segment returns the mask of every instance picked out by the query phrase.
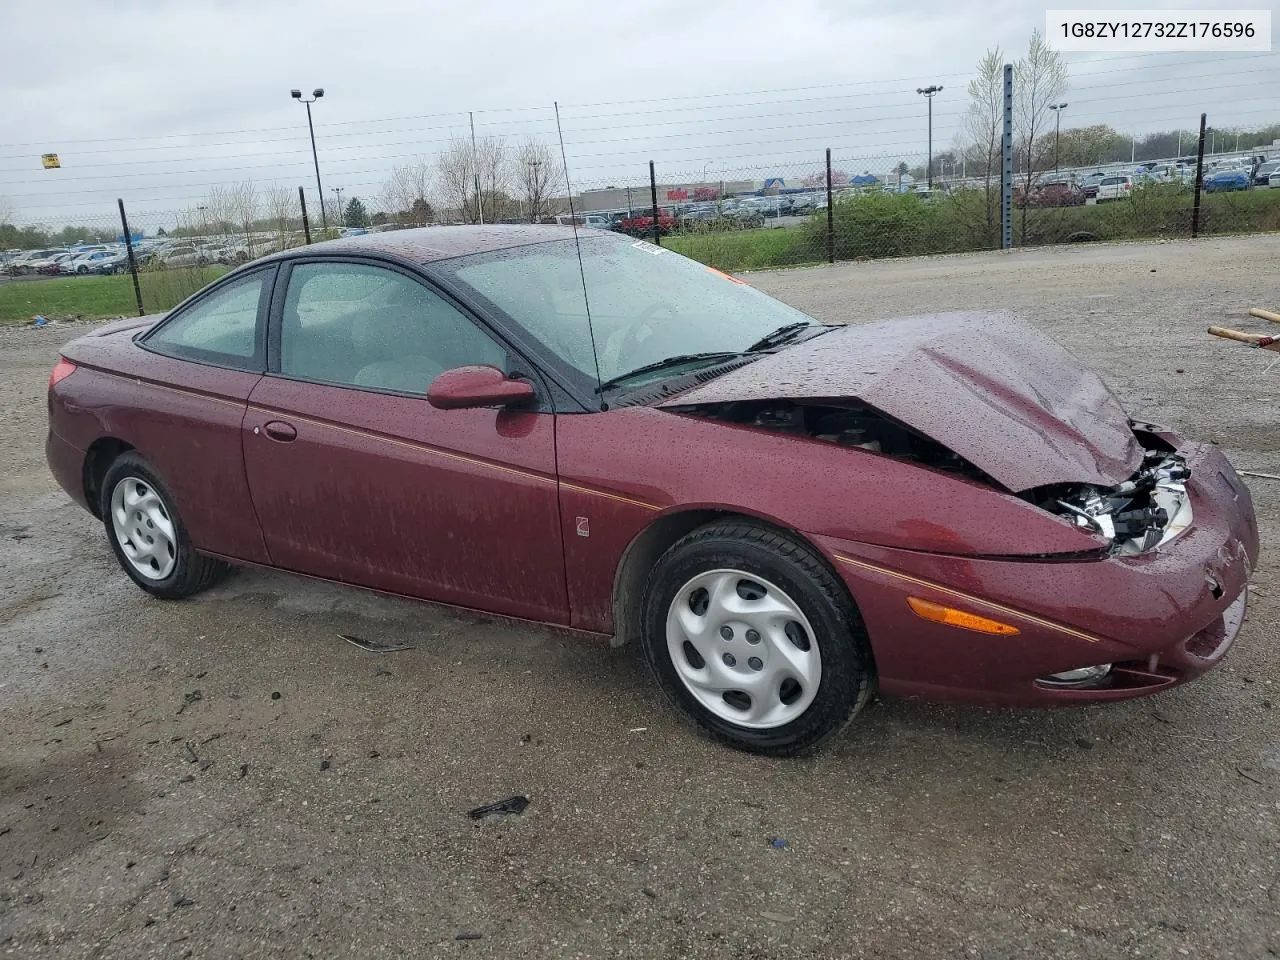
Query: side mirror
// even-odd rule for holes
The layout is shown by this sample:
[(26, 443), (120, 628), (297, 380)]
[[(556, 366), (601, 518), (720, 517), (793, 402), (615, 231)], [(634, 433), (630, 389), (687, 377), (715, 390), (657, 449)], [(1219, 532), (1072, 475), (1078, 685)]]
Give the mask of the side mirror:
[(431, 382), (427, 392), (428, 402), (437, 409), (459, 409), (493, 407), (502, 407), (532, 400), (536, 397), (534, 387), (527, 381), (510, 379), (498, 368), (486, 365), (461, 366), (444, 371)]

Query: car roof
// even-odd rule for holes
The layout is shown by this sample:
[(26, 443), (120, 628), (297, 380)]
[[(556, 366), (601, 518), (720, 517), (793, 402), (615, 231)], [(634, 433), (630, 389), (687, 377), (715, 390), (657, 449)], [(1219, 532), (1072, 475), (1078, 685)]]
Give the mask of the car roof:
[[(291, 249), (267, 259), (291, 259), (323, 253), (390, 255), (422, 264), (480, 253), (574, 238), (575, 232), (572, 226), (550, 225), (469, 225), (465, 226), (438, 226), (364, 234), (346, 237)], [(577, 230), (579, 236), (612, 234), (587, 228)]]

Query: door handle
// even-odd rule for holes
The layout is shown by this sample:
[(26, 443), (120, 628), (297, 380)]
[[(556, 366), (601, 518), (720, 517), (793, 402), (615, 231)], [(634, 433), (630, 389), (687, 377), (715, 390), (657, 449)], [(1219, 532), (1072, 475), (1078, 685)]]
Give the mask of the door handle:
[(289, 423), (282, 421), (270, 421), (263, 425), (263, 430), (268, 437), (274, 440), (285, 442), (290, 442), (296, 439), (297, 433), (296, 429)]

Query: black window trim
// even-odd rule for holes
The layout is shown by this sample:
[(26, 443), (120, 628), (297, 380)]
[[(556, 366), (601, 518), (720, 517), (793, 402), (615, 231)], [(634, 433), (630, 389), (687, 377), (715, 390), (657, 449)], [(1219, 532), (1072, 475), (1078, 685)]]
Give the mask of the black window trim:
[[(272, 262), (230, 272), (188, 298), (168, 313), (160, 323), (142, 332), (134, 341), (137, 346), (151, 353), (177, 360), (241, 372), (262, 374), (266, 372), (266, 348), (268, 312), (273, 299), (279, 274), (278, 263)], [(191, 348), (179, 350), (163, 349), (149, 342), (152, 338), (210, 297), (228, 287), (258, 275), (263, 275), (263, 285), (260, 292), (255, 323), (254, 355), (248, 358), (235, 358), (219, 353)]]
[(335, 255), (316, 252), (293, 256), (283, 261), (270, 299), (267, 323), (265, 375), (273, 378), (359, 392), (401, 397), (425, 401), (425, 394), (349, 384), (292, 375), (281, 372), (280, 364), (283, 312), (293, 269), (298, 266), (320, 263), (325, 264), (368, 266), (387, 269), (404, 276), (424, 287), (473, 323), (500, 347), (516, 358), (527, 368), (514, 371), (515, 375), (531, 381), (537, 393), (535, 402), (524, 409), (533, 412), (556, 413), (555, 396), (540, 365), (533, 361), (500, 330), (423, 272), (419, 264), (393, 256), (344, 253)]

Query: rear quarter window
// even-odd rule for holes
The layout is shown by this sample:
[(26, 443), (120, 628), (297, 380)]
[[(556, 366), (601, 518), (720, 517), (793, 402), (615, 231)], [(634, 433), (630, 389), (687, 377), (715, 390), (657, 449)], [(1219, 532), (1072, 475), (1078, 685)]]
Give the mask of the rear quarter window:
[(158, 353), (217, 366), (254, 371), (265, 369), (265, 358), (263, 322), (266, 303), (274, 270), (261, 270), (221, 284), (168, 319), (142, 340), (146, 347)]

